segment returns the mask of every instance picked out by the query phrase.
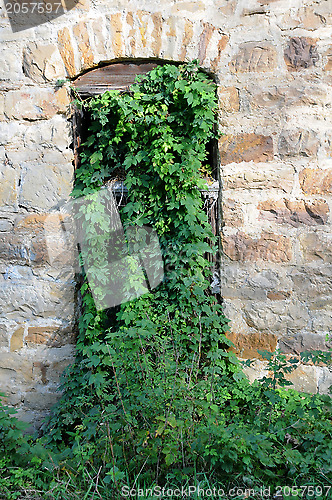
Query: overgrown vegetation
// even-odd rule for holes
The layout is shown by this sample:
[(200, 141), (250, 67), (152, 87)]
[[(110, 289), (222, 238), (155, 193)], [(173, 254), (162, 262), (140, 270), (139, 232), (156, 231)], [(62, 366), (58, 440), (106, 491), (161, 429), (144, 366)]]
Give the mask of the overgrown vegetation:
[[(27, 491), (36, 491), (35, 498), (123, 499), (130, 486), (137, 490), (156, 486), (174, 488), (192, 485), (223, 490), (226, 494), (232, 487), (250, 489), (249, 495), (236, 489), (231, 498), (266, 498), (260, 488), (270, 488), (271, 499), (278, 486), (290, 487), (283, 491), (285, 498), (329, 498), (332, 482), (331, 399), (327, 396), (302, 394), (288, 388), (284, 375), (292, 364), (280, 353), (266, 353), (269, 363), (269, 376), (252, 384), (247, 381), (225, 335), (228, 325), (220, 304), (210, 292), (211, 269), (205, 254), (217, 251), (205, 242), (215, 241), (203, 209), (199, 188), (203, 186), (202, 171), (206, 170), (206, 144), (214, 135), (217, 106), (214, 83), (193, 64), (179, 66), (166, 65), (153, 70), (132, 88), (130, 93), (108, 92), (83, 104), (92, 117), (89, 133), (81, 155), (81, 165), (76, 174), (74, 197), (93, 197), (105, 182), (116, 175), (125, 177), (129, 201), (121, 210), (122, 223), (126, 229), (150, 226), (157, 232), (165, 265), (165, 277), (158, 287), (138, 298), (110, 310), (97, 312), (88, 281), (84, 279), (81, 288), (83, 308), (79, 326), (76, 361), (64, 377), (62, 385), (63, 395), (45, 428), (43, 437), (36, 439), (23, 436), (18, 422), (3, 407), (0, 418), (1, 471), (0, 482), (4, 498), (29, 498)], [(86, 222), (87, 237), (92, 241), (103, 232), (104, 208), (95, 206), (94, 216), (83, 210), (80, 215)], [(140, 285), (134, 276), (122, 286), (128, 290)], [(104, 287), (94, 292), (103, 297)], [(196, 490), (191, 498), (200, 498)]]

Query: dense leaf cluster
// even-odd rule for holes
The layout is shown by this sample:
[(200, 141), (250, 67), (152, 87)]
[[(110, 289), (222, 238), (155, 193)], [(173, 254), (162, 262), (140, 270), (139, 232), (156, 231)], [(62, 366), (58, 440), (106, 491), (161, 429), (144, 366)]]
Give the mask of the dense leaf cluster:
[[(124, 228), (150, 226), (157, 232), (165, 268), (164, 280), (158, 287), (135, 300), (124, 303), (117, 309), (97, 314), (87, 282), (82, 287), (84, 308), (80, 323), (80, 334), (77, 345), (77, 361), (64, 386), (63, 406), (70, 405), (62, 425), (57, 424), (52, 432), (61, 441), (73, 426), (77, 429), (77, 438), (88, 443), (93, 434), (103, 442), (103, 453), (107, 442), (116, 470), (130, 472), (144, 465), (150, 476), (152, 466), (158, 476), (174, 465), (193, 471), (194, 464), (204, 456), (207, 423), (214, 420), (214, 408), (228, 397), (220, 383), (221, 377), (231, 377), (240, 370), (235, 355), (227, 350), (230, 343), (225, 336), (227, 325), (221, 306), (211, 294), (209, 288), (211, 269), (205, 254), (217, 251), (215, 245), (212, 249), (205, 240), (215, 240), (202, 205), (200, 188), (204, 187), (201, 171), (207, 156), (206, 144), (213, 138), (217, 104), (214, 83), (193, 64), (179, 67), (167, 65), (154, 70), (131, 88), (131, 93), (108, 92), (86, 104), (91, 116), (90, 134), (85, 143), (74, 192), (75, 196), (89, 196), (112, 177), (122, 175), (128, 190), (128, 202), (121, 212)], [(101, 214), (90, 225), (97, 235), (104, 220)], [(132, 274), (127, 287), (138, 286)]]

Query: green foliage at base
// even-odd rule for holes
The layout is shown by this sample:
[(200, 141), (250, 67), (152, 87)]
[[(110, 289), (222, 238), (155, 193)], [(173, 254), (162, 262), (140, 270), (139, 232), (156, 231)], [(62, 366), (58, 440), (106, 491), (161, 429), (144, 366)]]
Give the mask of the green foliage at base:
[[(131, 498), (158, 498), (143, 494), (146, 490), (156, 487), (171, 491), (180, 488), (196, 487), (196, 491), (190, 498), (202, 498), (197, 494), (198, 489), (217, 489), (233, 493), (220, 498), (255, 499), (271, 498), (282, 487), (287, 499), (317, 499), (326, 500), (331, 498), (332, 484), (331, 400), (329, 396), (303, 394), (283, 387), (273, 388), (275, 380), (272, 370), (270, 378), (250, 384), (246, 379), (229, 383), (224, 379), (224, 391), (228, 391), (229, 399), (221, 404), (217, 403), (206, 420), (207, 426), (199, 432), (204, 440), (189, 448), (185, 440), (185, 433), (179, 429), (183, 422), (171, 419), (165, 429), (160, 427), (162, 440), (165, 433), (169, 443), (176, 450), (179, 444), (184, 450), (184, 460), (196, 460), (196, 465), (189, 469), (185, 463), (162, 464), (165, 476), (156, 481), (156, 468), (152, 466), (144, 470), (138, 456), (137, 465), (131, 460), (131, 470), (122, 471), (114, 464), (112, 450), (116, 459), (124, 453), (118, 453), (112, 434), (103, 440), (102, 434), (88, 436), (87, 431), (89, 425), (96, 427), (96, 421), (85, 424), (87, 428), (75, 429), (72, 443), (51, 446), (45, 437), (35, 440), (22, 435), (20, 423), (3, 407), (0, 412), (2, 425), (0, 461), (1, 465), (0, 484), (0, 498), (68, 499), (101, 498), (107, 500), (123, 498), (128, 489), (133, 489)], [(271, 496), (261, 495), (263, 489), (269, 489)], [(201, 452), (201, 462), (197, 462), (197, 454)], [(279, 362), (277, 354), (272, 363)], [(102, 424), (107, 425), (106, 414)], [(13, 432), (9, 435), (4, 433), (9, 430)], [(158, 440), (158, 435), (149, 438)], [(180, 498), (176, 495), (167, 498)]]
[[(331, 399), (327, 396), (302, 394), (288, 388), (284, 375), (292, 364), (279, 353), (268, 354), (270, 375), (250, 385), (225, 336), (228, 325), (221, 306), (210, 292), (211, 267), (206, 255), (217, 250), (206, 242), (216, 244), (203, 209), (200, 189), (204, 185), (201, 173), (206, 171), (206, 143), (212, 139), (217, 107), (214, 84), (193, 64), (181, 66), (165, 65), (150, 72), (125, 95), (113, 90), (84, 104), (91, 117), (89, 135), (84, 146), (73, 195), (92, 198), (102, 185), (114, 176), (123, 177), (129, 190), (127, 205), (120, 211), (124, 228), (135, 228), (138, 234), (142, 226), (150, 226), (157, 232), (165, 265), (165, 278), (156, 288), (111, 310), (97, 312), (87, 280), (83, 279), (81, 290), (83, 309), (79, 327), (76, 361), (63, 378), (61, 399), (44, 429), (44, 436), (34, 440), (23, 436), (18, 423), (4, 407), (0, 413), (0, 451), (2, 498), (123, 499), (123, 488), (132, 487), (145, 489), (157, 485), (172, 488), (189, 485), (221, 488), (226, 492), (233, 487), (246, 487), (256, 492), (251, 496), (240, 494), (231, 498), (260, 498), (259, 488), (269, 486), (273, 495), (278, 485), (297, 487), (308, 485), (318, 487), (331, 485), (332, 450), (331, 429)], [(101, 233), (106, 216), (100, 206), (94, 213), (82, 210), (87, 236), (93, 243)], [(141, 285), (135, 274), (123, 286), (128, 293)], [(292, 498), (310, 498), (310, 490), (291, 489)], [(328, 489), (315, 489), (315, 498), (328, 498)], [(93, 291), (102, 299), (105, 292), (101, 288)], [(105, 247), (96, 245), (95, 259)]]

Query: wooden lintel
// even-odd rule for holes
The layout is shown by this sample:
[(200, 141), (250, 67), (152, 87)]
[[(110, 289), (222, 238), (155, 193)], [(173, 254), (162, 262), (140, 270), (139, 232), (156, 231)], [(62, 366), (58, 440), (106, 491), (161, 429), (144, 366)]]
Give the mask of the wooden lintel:
[(124, 91), (128, 91), (130, 86), (134, 83), (137, 74), (145, 74), (159, 65), (156, 63), (116, 63), (90, 71), (76, 79), (73, 83), (73, 85), (78, 93), (82, 96), (89, 96), (101, 94), (108, 90), (114, 89)]

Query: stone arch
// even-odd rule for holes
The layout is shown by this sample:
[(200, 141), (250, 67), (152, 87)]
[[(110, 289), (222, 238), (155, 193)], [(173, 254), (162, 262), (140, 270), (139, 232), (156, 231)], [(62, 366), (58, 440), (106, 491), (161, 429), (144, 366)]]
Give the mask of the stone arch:
[(221, 29), (210, 23), (199, 20), (192, 20), (173, 15), (165, 16), (160, 12), (150, 13), (142, 10), (132, 11), (128, 10), (94, 18), (87, 18), (72, 25), (62, 28), (58, 32), (56, 45), (38, 46), (32, 41), (24, 50), (24, 58), (30, 71), (29, 76), (36, 81), (51, 81), (58, 78), (73, 78), (104, 63), (132, 59), (157, 59), (181, 62), (198, 59), (202, 68), (215, 73), (220, 66), (222, 53), (228, 43), (228, 38)]

